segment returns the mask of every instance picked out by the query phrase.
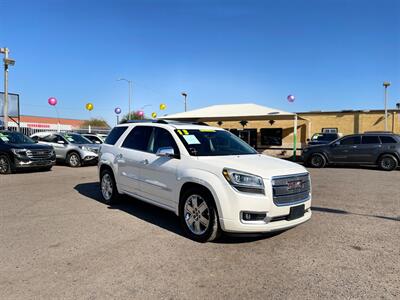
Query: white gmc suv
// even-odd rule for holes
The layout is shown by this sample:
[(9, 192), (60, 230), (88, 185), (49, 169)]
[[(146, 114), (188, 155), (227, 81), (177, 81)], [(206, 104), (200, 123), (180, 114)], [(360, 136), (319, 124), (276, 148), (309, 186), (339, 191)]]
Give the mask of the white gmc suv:
[(309, 220), (311, 216), (311, 187), (309, 174), (304, 167), (294, 163), (260, 154), (236, 136), (222, 129), (201, 125), (160, 120), (153, 122), (138, 122), (119, 125), (112, 130), (99, 152), (99, 167), (101, 192), (105, 202), (109, 204), (118, 199), (119, 194), (126, 194), (172, 211), (179, 216), (183, 229), (190, 238), (200, 242), (210, 241), (216, 238), (221, 231), (243, 233), (257, 233), (284, 230)]

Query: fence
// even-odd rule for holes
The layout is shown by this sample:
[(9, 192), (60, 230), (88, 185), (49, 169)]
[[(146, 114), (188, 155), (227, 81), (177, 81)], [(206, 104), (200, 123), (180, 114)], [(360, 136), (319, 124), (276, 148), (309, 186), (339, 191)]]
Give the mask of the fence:
[[(81, 128), (70, 130), (62, 130), (62, 132), (74, 132), (82, 134), (88, 133), (97, 134), (107, 134), (109, 133), (111, 129), (101, 128), (91, 127), (87, 127), (89, 128)], [(58, 130), (56, 129), (31, 128), (29, 127), (20, 127), (20, 132), (28, 136), (30, 136), (33, 134), (40, 132), (58, 132)], [(18, 127), (12, 126), (11, 128), (10, 126), (7, 128), (11, 131), (18, 131)], [(0, 130), (5, 128), (1, 127), (0, 125)]]

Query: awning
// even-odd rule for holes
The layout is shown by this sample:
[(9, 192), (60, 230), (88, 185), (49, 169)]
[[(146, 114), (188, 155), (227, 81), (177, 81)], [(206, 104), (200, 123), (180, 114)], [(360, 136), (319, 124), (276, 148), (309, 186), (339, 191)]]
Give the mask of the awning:
[(197, 121), (202, 122), (215, 121), (258, 120), (293, 120), (296, 115), (295, 113), (288, 112), (255, 104), (251, 103), (244, 104), (235, 104), (215, 105), (185, 112), (162, 116), (157, 119), (166, 119), (188, 121)]

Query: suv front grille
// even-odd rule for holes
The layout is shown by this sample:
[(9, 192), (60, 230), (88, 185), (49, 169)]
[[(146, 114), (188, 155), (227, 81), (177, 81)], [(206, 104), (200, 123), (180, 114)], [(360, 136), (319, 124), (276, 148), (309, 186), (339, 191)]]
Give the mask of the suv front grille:
[(52, 155), (52, 150), (44, 149), (42, 150), (28, 150), (27, 152), (27, 156), (32, 159), (47, 159), (51, 157)]
[(305, 173), (303, 174), (299, 174), (287, 176), (283, 176), (273, 177), (272, 180), (273, 200), (276, 206), (281, 206), (290, 205), (303, 202), (309, 200), (310, 196), (310, 192), (311, 188), (309, 174)]

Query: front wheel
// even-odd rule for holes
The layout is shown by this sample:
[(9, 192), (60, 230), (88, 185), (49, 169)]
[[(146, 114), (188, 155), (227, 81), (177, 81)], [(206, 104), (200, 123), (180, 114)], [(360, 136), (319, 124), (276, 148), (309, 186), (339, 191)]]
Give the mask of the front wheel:
[(181, 202), (179, 215), (181, 224), (186, 234), (193, 240), (204, 243), (216, 239), (219, 235), (221, 230), (220, 229), (218, 219), (218, 215), (212, 196), (207, 192), (197, 189), (191, 189), (183, 194)]
[(387, 171), (391, 171), (397, 168), (398, 167), (398, 163), (396, 159), (393, 155), (384, 155), (379, 159), (378, 164), (380, 168), (381, 169)]
[(8, 174), (12, 173), (11, 162), (8, 156), (6, 155), (0, 155), (0, 174)]
[(115, 181), (113, 173), (110, 169), (106, 169), (101, 172), (100, 179), (100, 183), (101, 193), (105, 204), (111, 205), (117, 201), (119, 194), (117, 190)]
[(80, 167), (81, 165), (81, 159), (79, 154), (75, 152), (71, 152), (73, 153), (68, 154), (67, 159), (66, 158), (67, 164), (71, 167)]

